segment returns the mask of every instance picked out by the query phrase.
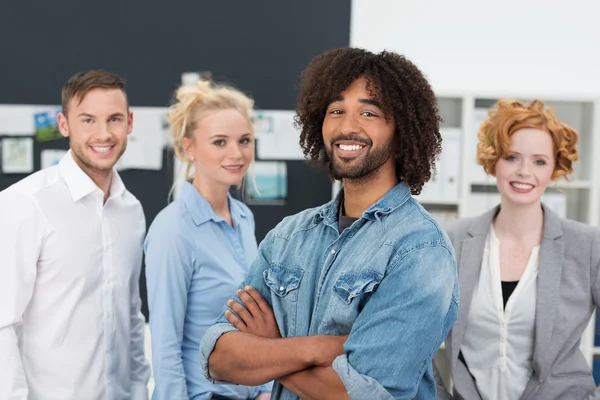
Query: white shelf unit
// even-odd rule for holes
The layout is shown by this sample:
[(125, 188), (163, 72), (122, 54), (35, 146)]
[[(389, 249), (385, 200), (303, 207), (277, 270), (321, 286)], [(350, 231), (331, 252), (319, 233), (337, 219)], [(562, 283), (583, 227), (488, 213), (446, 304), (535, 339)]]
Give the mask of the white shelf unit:
[[(600, 98), (562, 98), (549, 95), (513, 96), (507, 93), (438, 93), (438, 101), (440, 114), (444, 120), (441, 126), (442, 135), (444, 139), (442, 153), (438, 163), (437, 176), (425, 185), (422, 195), (415, 196), (443, 226), (451, 216), (461, 218), (479, 215), (499, 202), (499, 196), (495, 184), (495, 178), (486, 176), (481, 166), (477, 165), (476, 158), (477, 131), (482, 120), (487, 118), (487, 112), (499, 98), (506, 97), (527, 101), (537, 98), (542, 99), (547, 106), (552, 107), (559, 118), (579, 132), (580, 140), (578, 146), (581, 160), (574, 165), (574, 174), (570, 177), (571, 181), (562, 180), (548, 189), (544, 199), (552, 207), (557, 207), (560, 215), (595, 226), (600, 226)], [(593, 367), (594, 358), (600, 362), (600, 346), (595, 346), (595, 314), (581, 339), (581, 348), (590, 366)], [(442, 354), (437, 354), (436, 361), (444, 378), (448, 380), (447, 367)], [(458, 171), (458, 180), (455, 185), (446, 185), (448, 178), (447, 169)], [(459, 146), (451, 142), (458, 131)]]

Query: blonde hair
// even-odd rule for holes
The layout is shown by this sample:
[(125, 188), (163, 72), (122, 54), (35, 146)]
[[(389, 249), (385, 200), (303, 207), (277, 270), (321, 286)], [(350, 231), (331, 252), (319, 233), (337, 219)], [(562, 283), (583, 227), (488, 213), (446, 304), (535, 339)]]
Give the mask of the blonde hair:
[(252, 135), (253, 135), (252, 116), (254, 101), (240, 91), (230, 86), (215, 83), (205, 80), (201, 80), (193, 85), (181, 85), (176, 92), (174, 101), (167, 113), (171, 126), (171, 135), (176, 156), (181, 161), (187, 164), (185, 178), (189, 181), (192, 177), (190, 173), (193, 162), (187, 156), (183, 147), (183, 138), (194, 140), (193, 133), (199, 120), (212, 111), (218, 110), (233, 109), (237, 110), (249, 121)]
[(573, 163), (579, 159), (579, 154), (576, 147), (578, 142), (578, 132), (559, 120), (551, 108), (546, 108), (541, 100), (536, 99), (529, 103), (524, 103), (509, 99), (500, 99), (489, 113), (489, 118), (482, 123), (478, 133), (477, 163), (483, 166), (486, 173), (494, 175), (497, 161), (508, 155), (512, 135), (517, 131), (523, 128), (534, 128), (548, 132), (551, 136), (554, 148), (555, 164), (555, 169), (552, 176), (553, 180), (565, 177), (573, 172)]

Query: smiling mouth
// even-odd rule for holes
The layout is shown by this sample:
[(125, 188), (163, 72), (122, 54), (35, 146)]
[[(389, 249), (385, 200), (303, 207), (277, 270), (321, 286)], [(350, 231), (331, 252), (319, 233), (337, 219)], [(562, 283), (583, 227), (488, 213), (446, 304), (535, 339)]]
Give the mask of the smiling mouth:
[(107, 153), (111, 151), (114, 146), (115, 145), (110, 145), (112, 146), (90, 146), (95, 152), (100, 153)]
[(363, 149), (367, 147), (367, 145), (360, 143), (353, 142), (355, 143), (338, 143), (334, 145), (336, 154), (339, 158), (348, 160), (356, 158), (360, 154), (362, 153)]
[(231, 172), (238, 172), (242, 170), (243, 166), (244, 165), (233, 165), (229, 166), (223, 166), (224, 169)]
[(355, 144), (355, 145), (354, 145), (341, 144), (337, 145), (341, 150), (346, 151), (357, 151), (361, 149), (366, 146), (364, 146)]
[(518, 189), (524, 190), (533, 189), (534, 187), (533, 185), (524, 183), (511, 182), (510, 185)]

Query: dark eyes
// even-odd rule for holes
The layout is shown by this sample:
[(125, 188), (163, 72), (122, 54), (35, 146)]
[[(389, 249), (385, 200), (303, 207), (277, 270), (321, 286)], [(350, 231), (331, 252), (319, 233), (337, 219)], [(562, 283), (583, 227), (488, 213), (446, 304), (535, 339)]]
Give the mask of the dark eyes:
[[(539, 166), (543, 166), (547, 164), (548, 163), (544, 160), (542, 159), (538, 159), (534, 161), (535, 164)], [(508, 155), (505, 159), (508, 161), (516, 161), (517, 159), (517, 157), (513, 155)]]
[[(221, 147), (226, 145), (226, 140), (222, 139), (220, 139), (213, 142), (214, 145)], [(246, 137), (247, 138), (242, 138), (240, 141), (241, 144), (246, 145), (250, 143), (251, 141), (251, 139)]]
[[(373, 117), (378, 116), (374, 113), (369, 111), (365, 111), (360, 114), (367, 117)], [(329, 114), (336, 115), (342, 115), (343, 113), (343, 111), (338, 109), (334, 109), (329, 112)]]

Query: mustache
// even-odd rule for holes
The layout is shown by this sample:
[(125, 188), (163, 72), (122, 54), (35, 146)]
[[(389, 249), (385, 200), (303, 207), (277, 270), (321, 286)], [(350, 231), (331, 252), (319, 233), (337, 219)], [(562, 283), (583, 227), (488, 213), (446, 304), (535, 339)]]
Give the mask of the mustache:
[(342, 134), (335, 136), (330, 143), (332, 147), (336, 142), (341, 141), (352, 141), (364, 144), (368, 146), (372, 146), (372, 142), (370, 139), (361, 137), (359, 135), (355, 134), (351, 134), (349, 135), (345, 134)]

